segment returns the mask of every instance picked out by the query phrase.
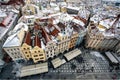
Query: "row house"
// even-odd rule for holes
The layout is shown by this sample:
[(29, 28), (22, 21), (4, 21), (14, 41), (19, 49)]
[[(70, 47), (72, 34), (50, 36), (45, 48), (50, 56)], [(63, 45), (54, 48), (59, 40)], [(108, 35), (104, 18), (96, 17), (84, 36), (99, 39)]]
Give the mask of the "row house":
[(55, 25), (49, 24), (45, 27), (44, 28), (44, 33), (45, 33), (47, 38), (45, 38), (49, 40), (49, 41), (46, 45), (46, 49), (45, 50), (47, 58), (51, 58), (49, 57), (53, 58), (57, 53), (59, 53), (57, 50), (57, 48), (56, 41), (52, 39), (55, 39), (58, 35), (59, 31), (53, 26)]
[(34, 42), (33, 40), (34, 47), (31, 51), (31, 55), (34, 62), (35, 63), (39, 61), (46, 61), (46, 56), (44, 50), (43, 51), (41, 41), (40, 37), (37, 36), (39, 35), (35, 35)]
[(39, 26), (35, 25), (33, 31), (33, 33), (32, 33), (29, 31), (27, 32), (23, 43), (22, 46), (22, 51), (26, 59), (28, 60), (32, 59), (34, 63), (37, 63), (39, 61), (45, 61), (46, 60), (46, 56), (44, 50), (43, 42), (41, 36), (40, 38), (39, 33), (40, 29)]
[(119, 38), (120, 40), (119, 36), (120, 32), (119, 34), (119, 30), (118, 26), (115, 25), (119, 23), (119, 16), (115, 17), (117, 18), (113, 18), (105, 19), (101, 21), (100, 20), (98, 25), (96, 24), (93, 23), (95, 22), (90, 22), (90, 24), (89, 24), (87, 33), (86, 46), (87, 48), (91, 48), (99, 50), (111, 50), (115, 49), (116, 46), (119, 42)]
[(22, 42), (24, 38), (25, 34), (28, 30), (28, 26), (26, 24), (22, 23), (18, 24), (17, 24), (13, 30), (12, 32), (11, 30), (11, 34), (10, 32), (9, 36), (5, 42), (3, 46), (3, 48), (5, 51), (12, 59), (14, 61), (24, 60), (25, 58), (23, 53), (21, 49)]
[(29, 28), (33, 28), (34, 27), (34, 23), (38, 18), (42, 16), (42, 14), (40, 12), (39, 7), (34, 4), (31, 3), (31, 0), (26, 0), (26, 2), (25, 6), (23, 6), (21, 11), (22, 13), (22, 15), (18, 21), (18, 23), (23, 22), (27, 24), (29, 26), (31, 27)]
[(13, 29), (17, 23), (17, 22), (19, 15), (18, 14), (11, 11), (10, 13), (9, 11), (7, 15), (7, 12), (3, 12), (0, 8), (0, 46), (1, 44), (0, 49), (0, 55), (1, 57), (0, 58), (4, 57), (3, 56), (2, 45), (3, 45), (5, 41), (8, 36), (9, 31)]
[(29, 60), (32, 58), (31, 55), (31, 51), (30, 51), (32, 48), (31, 44), (32, 46), (31, 41), (31, 33), (28, 31), (26, 34), (25, 38), (21, 47), (23, 53), (26, 59)]
[(87, 19), (82, 18), (79, 16), (72, 16), (76, 19), (73, 20), (73, 27), (74, 29), (78, 34), (77, 40), (75, 46), (77, 47), (81, 44), (83, 40), (85, 35), (86, 35), (86, 31), (85, 27), (87, 23)]
[(22, 52), (21, 47), (23, 39), (25, 35), (25, 32), (22, 28), (21, 30), (8, 37), (3, 46), (3, 48), (8, 55), (15, 61), (17, 61), (25, 59), (25, 58)]
[[(69, 31), (66, 26), (66, 25), (62, 23), (58, 23), (57, 25), (58, 29), (60, 32), (58, 35), (58, 47), (59, 53), (63, 53), (64, 51), (68, 51), (69, 50), (70, 36), (68, 36), (72, 33), (69, 33)], [(72, 31), (72, 30), (71, 29), (71, 31)]]

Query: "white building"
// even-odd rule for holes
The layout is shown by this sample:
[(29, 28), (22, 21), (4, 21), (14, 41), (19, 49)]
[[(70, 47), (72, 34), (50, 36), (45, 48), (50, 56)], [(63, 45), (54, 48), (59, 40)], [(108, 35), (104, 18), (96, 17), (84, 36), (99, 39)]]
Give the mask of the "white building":
[(15, 28), (14, 27), (13, 32), (12, 30), (9, 34), (9, 36), (5, 42), (3, 46), (3, 48), (8, 55), (15, 61), (19, 60), (24, 59), (24, 56), (21, 49), (22, 42), (24, 38), (25, 32), (26, 31), (28, 30), (28, 26), (27, 25), (23, 23), (18, 23), (20, 24), (17, 24)]

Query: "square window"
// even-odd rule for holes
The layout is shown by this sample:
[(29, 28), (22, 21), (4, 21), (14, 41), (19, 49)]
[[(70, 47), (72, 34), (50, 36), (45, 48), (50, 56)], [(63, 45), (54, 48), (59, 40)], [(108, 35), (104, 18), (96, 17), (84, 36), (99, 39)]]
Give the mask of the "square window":
[(51, 55), (52, 57), (52, 54)]

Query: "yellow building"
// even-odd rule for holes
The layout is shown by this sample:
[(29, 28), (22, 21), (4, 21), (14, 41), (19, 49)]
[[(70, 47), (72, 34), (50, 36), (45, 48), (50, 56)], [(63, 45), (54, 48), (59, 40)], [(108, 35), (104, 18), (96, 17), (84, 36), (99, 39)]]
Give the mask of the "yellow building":
[(27, 32), (26, 36), (25, 37), (24, 41), (21, 48), (24, 55), (27, 60), (30, 60), (31, 57), (32, 59), (31, 54), (31, 48), (32, 50), (31, 43), (31, 36), (30, 32)]
[(39, 61), (45, 61), (46, 60), (46, 56), (44, 50), (41, 48), (42, 46), (40, 38), (36, 35), (33, 42), (34, 46), (34, 47), (31, 51), (31, 55), (34, 62), (35, 63), (37, 63)]
[[(111, 36), (112, 34), (111, 32), (111, 35), (105, 35), (108, 34), (109, 32), (105, 34), (104, 32), (100, 32), (99, 27), (100, 29), (101, 27), (103, 31), (105, 29), (105, 25), (104, 27), (104, 29), (102, 25), (98, 25), (100, 26), (94, 24), (94, 23), (89, 22), (91, 23), (89, 24), (87, 33), (86, 38), (86, 43), (85, 44), (86, 48), (90, 48), (98, 50), (111, 50), (115, 48), (115, 47), (119, 42), (119, 40), (114, 37), (116, 36)], [(98, 26), (99, 28), (97, 28)]]
[(71, 49), (75, 47), (76, 45), (76, 43), (78, 38), (78, 34), (79, 33), (75, 32), (71, 35), (69, 46), (69, 49)]
[(34, 1), (32, 0), (25, 0), (25, 4), (26, 3), (24, 7), (22, 7), (22, 15), (35, 15), (39, 13), (39, 7), (33, 4)]

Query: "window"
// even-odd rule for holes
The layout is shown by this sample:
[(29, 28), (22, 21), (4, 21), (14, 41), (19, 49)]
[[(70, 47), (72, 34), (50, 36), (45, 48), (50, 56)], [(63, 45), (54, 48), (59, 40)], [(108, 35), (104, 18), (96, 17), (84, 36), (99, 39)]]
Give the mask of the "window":
[(16, 49), (19, 50), (19, 48)]
[(41, 56), (43, 56), (43, 54), (38, 55)]
[(38, 51), (39, 53), (41, 52), (39, 51)]
[(29, 55), (26, 56), (29, 57)]
[(26, 54), (28, 53), (26, 52), (25, 52)]
[(49, 57), (49, 55), (46, 56)]
[(30, 49), (28, 48), (27, 48), (28, 50)]
[(39, 59), (44, 59), (44, 57), (43, 57)]
[(34, 59), (37, 60), (39, 60), (39, 58)]
[(34, 55), (34, 57), (38, 57), (38, 55)]
[(15, 48), (14, 50), (16, 50)]
[(26, 50), (26, 48), (23, 49)]
[(35, 53), (37, 53), (36, 50)]
[(11, 55), (14, 55), (14, 53), (11, 53)]

